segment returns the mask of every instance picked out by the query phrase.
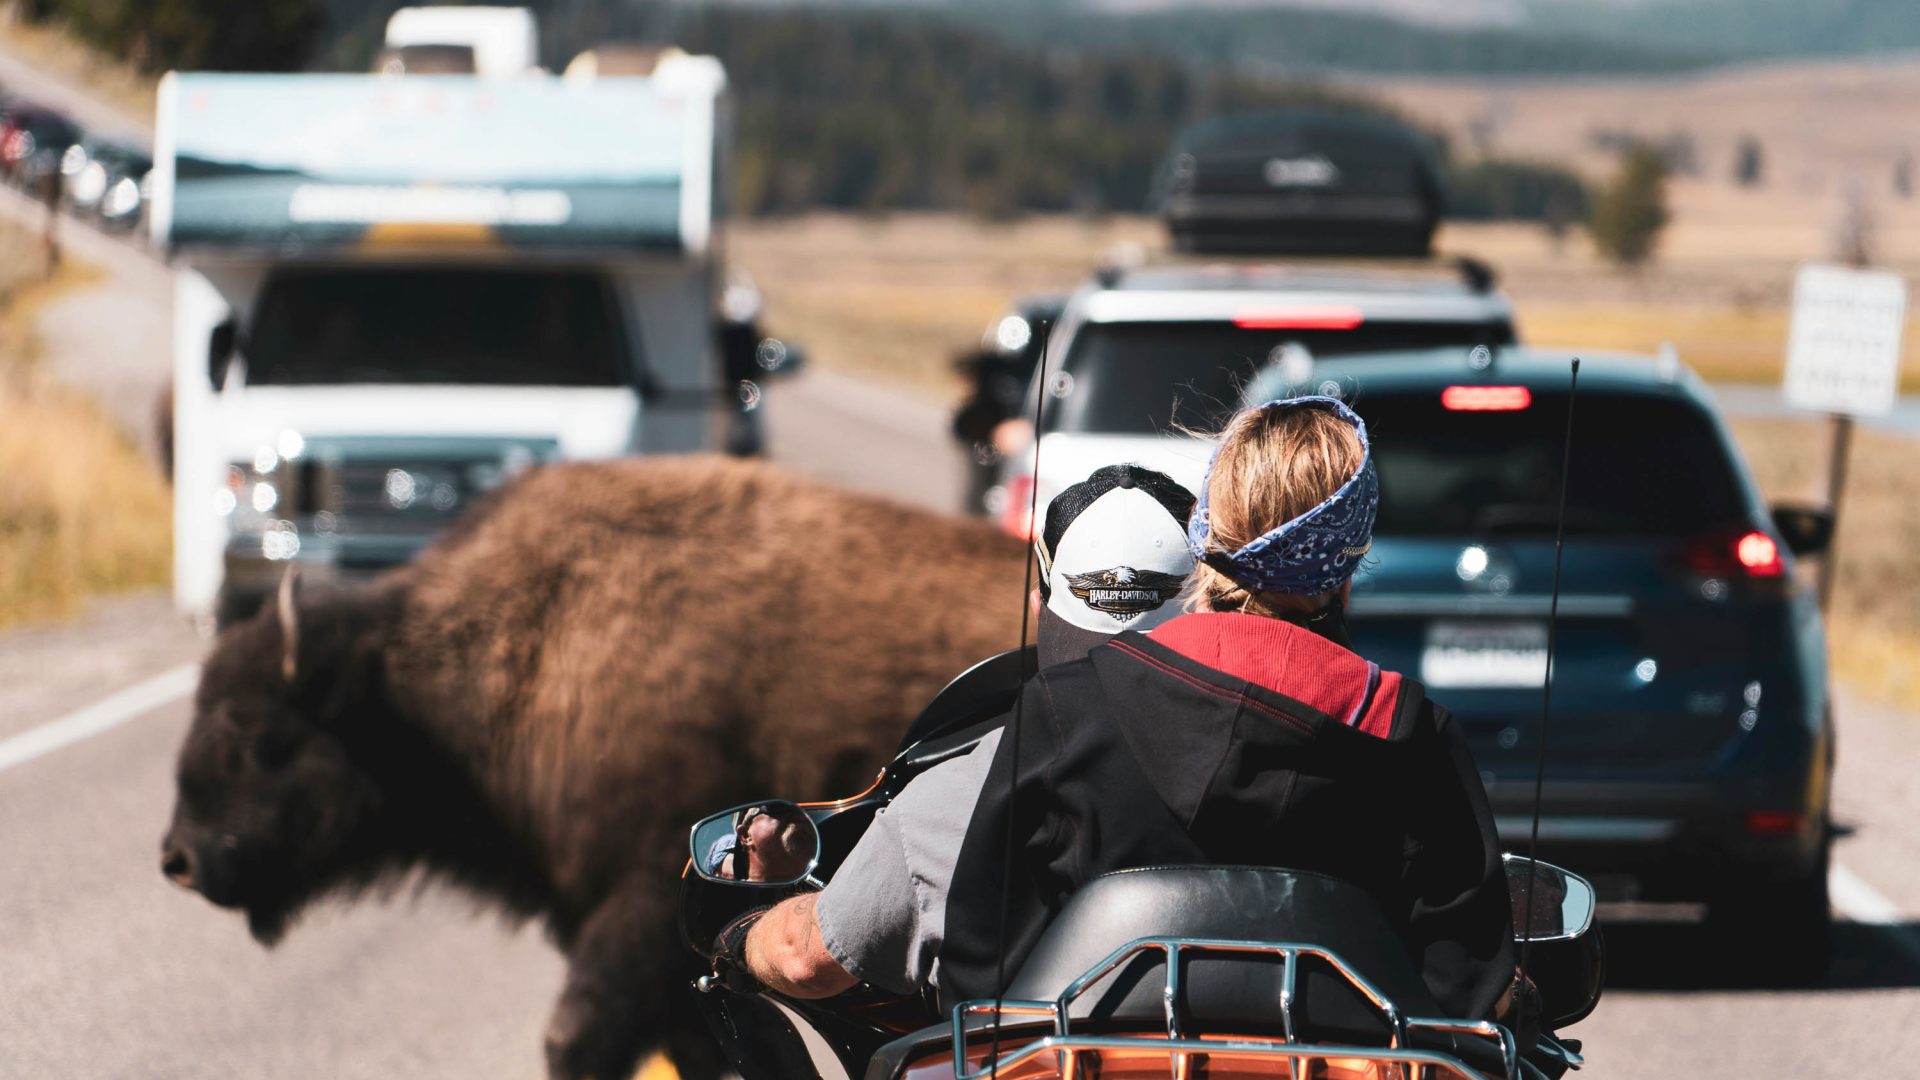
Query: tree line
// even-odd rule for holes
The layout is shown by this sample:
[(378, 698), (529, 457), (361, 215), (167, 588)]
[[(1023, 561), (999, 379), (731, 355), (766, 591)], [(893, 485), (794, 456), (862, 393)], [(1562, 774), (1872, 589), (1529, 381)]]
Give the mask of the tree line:
[[(1014, 42), (1002, 35), (924, 14), (830, 7), (678, 4), (665, 0), (530, 0), (541, 16), (547, 63), (559, 68), (576, 51), (606, 40), (664, 40), (722, 59), (733, 83), (736, 131), (730, 188), (735, 213), (776, 214), (819, 208), (854, 210), (960, 209), (991, 217), (1034, 211), (1137, 211), (1145, 208), (1152, 176), (1181, 126), (1220, 113), (1312, 104), (1393, 116), (1379, 100), (1307, 82), (1203, 68), (1143, 45), (1077, 49)], [(16, 13), (31, 20), (60, 22), (79, 37), (152, 73), (174, 68), (235, 70), (366, 69), (397, 0), (16, 0)], [(1459, 217), (1560, 221), (1584, 218), (1588, 196), (1577, 174), (1545, 164), (1484, 159), (1453, 161), (1444, 138), (1432, 137)]]
[(938, 21), (841, 11), (709, 9), (692, 12), (672, 37), (690, 50), (718, 55), (734, 80), (739, 125), (735, 190), (742, 212), (784, 212), (819, 206), (853, 209), (960, 207), (993, 216), (1023, 210), (1139, 210), (1145, 205), (1151, 178), (1180, 127), (1195, 119), (1223, 112), (1314, 104), (1386, 113), (1384, 105), (1310, 84), (1201, 73), (1151, 52), (1057, 53), (1016, 46)]
[(127, 60), (143, 73), (154, 74), (175, 69), (254, 71), (296, 70), (304, 67), (321, 42), (327, 25), (326, 0), (13, 0), (14, 17), (30, 23), (58, 23), (90, 45)]

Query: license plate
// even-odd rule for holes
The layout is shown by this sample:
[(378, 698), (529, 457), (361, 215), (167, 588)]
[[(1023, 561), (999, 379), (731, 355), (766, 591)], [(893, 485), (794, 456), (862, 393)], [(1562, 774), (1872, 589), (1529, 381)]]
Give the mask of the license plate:
[(1434, 621), (1428, 626), (1421, 664), (1421, 681), (1430, 687), (1540, 687), (1544, 682), (1547, 664), (1547, 631), (1544, 623), (1532, 621)]

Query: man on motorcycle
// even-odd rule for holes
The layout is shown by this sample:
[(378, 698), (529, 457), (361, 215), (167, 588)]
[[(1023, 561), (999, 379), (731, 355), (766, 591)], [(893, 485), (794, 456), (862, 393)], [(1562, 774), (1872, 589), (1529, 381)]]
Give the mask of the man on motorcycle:
[[(996, 731), (986, 736), (971, 754), (937, 766), (912, 781), (878, 816), (823, 892), (791, 899), (760, 918), (731, 927), (719, 945), (731, 978), (745, 989), (756, 981), (796, 997), (826, 997), (863, 981), (905, 994), (938, 983), (938, 958), (948, 893), (969, 817), (1001, 735)], [(1123, 629), (1145, 633), (1179, 613), (1175, 597), (1194, 563), (1184, 538), (1195, 496), (1164, 474), (1130, 464), (1103, 467), (1051, 500), (1035, 548), (1040, 567), (1040, 585), (1030, 599), (1037, 613), (1036, 643), (1042, 668), (1082, 657)]]

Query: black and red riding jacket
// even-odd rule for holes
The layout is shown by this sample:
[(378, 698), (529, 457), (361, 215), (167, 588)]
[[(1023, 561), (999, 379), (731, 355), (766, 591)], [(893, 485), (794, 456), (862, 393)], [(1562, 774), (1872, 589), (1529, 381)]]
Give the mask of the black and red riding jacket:
[[(1106, 871), (1174, 864), (1270, 865), (1328, 873), (1367, 888), (1395, 924), (1439, 1004), (1453, 1017), (1488, 1018), (1513, 977), (1512, 918), (1497, 837), (1481, 781), (1459, 728), (1413, 679), (1390, 672), (1298, 624), (1239, 612), (1182, 615), (1146, 635), (1124, 632), (1084, 658), (1042, 670), (1023, 691), (1016, 739), (1003, 736), (967, 833), (948, 902), (940, 965), (944, 1004), (996, 994), (1004, 899), (1008, 973), (1016, 971), (1052, 917), (1079, 886)], [(1008, 881), (1005, 854), (1010, 825), (1015, 849)]]

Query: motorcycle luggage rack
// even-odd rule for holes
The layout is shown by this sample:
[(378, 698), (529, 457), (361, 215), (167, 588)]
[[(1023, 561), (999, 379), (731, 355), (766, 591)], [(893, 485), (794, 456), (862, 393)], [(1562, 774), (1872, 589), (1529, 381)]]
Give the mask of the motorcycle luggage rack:
[[(1292, 1080), (1303, 1080), (1302, 1062), (1333, 1058), (1364, 1059), (1375, 1062), (1441, 1068), (1468, 1080), (1488, 1080), (1485, 1074), (1442, 1052), (1410, 1048), (1409, 1035), (1415, 1031), (1476, 1036), (1498, 1043), (1507, 1078), (1521, 1077), (1521, 1063), (1513, 1034), (1492, 1022), (1410, 1017), (1337, 954), (1313, 945), (1175, 937), (1148, 937), (1129, 942), (1071, 982), (1054, 1001), (976, 999), (955, 1005), (952, 1019), (955, 1080), (982, 1080), (1038, 1055), (1053, 1051), (1060, 1055), (1062, 1076), (1073, 1077), (1075, 1051), (1164, 1051), (1170, 1054), (1171, 1080), (1188, 1080), (1191, 1054), (1250, 1056), (1286, 1059)], [(1279, 1003), (1284, 1037), (1278, 1039), (1198, 1037), (1183, 1032), (1179, 1017), (1185, 995), (1179, 964), (1183, 953), (1261, 954), (1281, 957), (1283, 964)], [(1166, 1038), (1077, 1034), (1071, 1028), (1070, 1006), (1093, 985), (1135, 957), (1152, 951), (1163, 954), (1166, 976), (1162, 992)], [(1299, 960), (1309, 957), (1322, 960), (1378, 1010), (1390, 1026), (1387, 1048), (1302, 1042), (1293, 1015)], [(967, 1071), (968, 1017), (1009, 1013), (1050, 1019), (1054, 1031), (995, 1058), (990, 1055), (977, 1070)]]

